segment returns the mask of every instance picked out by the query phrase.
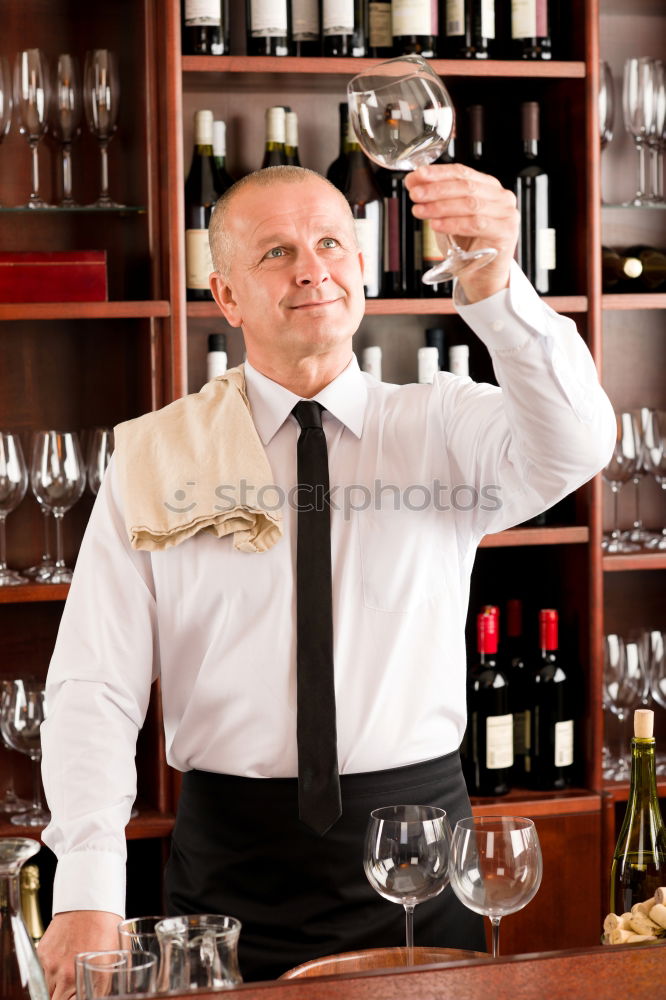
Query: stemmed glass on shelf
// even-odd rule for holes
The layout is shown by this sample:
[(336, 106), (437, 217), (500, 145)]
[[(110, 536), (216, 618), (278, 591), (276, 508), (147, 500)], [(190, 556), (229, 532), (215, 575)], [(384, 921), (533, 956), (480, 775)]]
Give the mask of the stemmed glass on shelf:
[[(617, 634), (604, 635), (604, 671), (603, 676), (604, 704), (624, 728), (630, 712), (641, 704), (647, 704), (649, 697), (649, 678), (641, 639), (632, 636), (626, 639)], [(621, 752), (615, 756), (607, 747), (604, 753), (604, 763), (603, 776), (608, 781), (627, 781), (630, 776), (630, 759), (626, 751), (627, 741), (623, 736), (621, 740)]]
[(614, 93), (611, 69), (607, 62), (603, 61), (600, 64), (600, 72), (598, 102), (598, 110), (601, 150), (604, 150), (613, 137), (614, 115)]
[[(17, 813), (24, 812), (30, 807), (30, 802), (22, 799), (17, 795), (15, 788), (13, 774), (10, 768), (1, 768), (6, 776), (4, 784), (4, 793), (0, 801), (0, 814), (8, 815)], [(10, 692), (13, 681), (6, 678), (0, 678), (0, 712), (1, 710), (2, 700), (6, 693)], [(11, 752), (12, 748), (1, 738), (2, 734), (0, 729), (0, 751), (6, 748), (7, 752)]]
[(112, 428), (102, 427), (96, 427), (92, 433), (87, 456), (87, 472), (89, 488), (94, 495), (98, 493), (107, 467), (114, 450), (114, 434)]
[(26, 583), (28, 578), (8, 567), (6, 552), (6, 516), (17, 507), (25, 495), (27, 487), (27, 472), (20, 440), (17, 434), (0, 431), (0, 586), (10, 586)]
[(602, 472), (603, 477), (610, 486), (614, 499), (613, 527), (609, 535), (605, 534), (601, 545), (607, 554), (636, 552), (640, 547), (632, 542), (623, 540), (619, 525), (618, 499), (620, 490), (625, 483), (631, 480), (641, 461), (640, 436), (635, 415), (630, 412), (616, 413), (616, 441), (612, 457)]
[(55, 93), (53, 108), (52, 132), (61, 146), (62, 174), (62, 197), (60, 201), (61, 207), (70, 207), (76, 204), (72, 196), (72, 179), (71, 146), (81, 133), (82, 103), (82, 95), (78, 63), (74, 56), (64, 53), (58, 56)]
[(11, 128), (13, 103), (11, 76), (9, 68), (9, 64), (5, 56), (0, 55), (0, 144)]
[(408, 964), (413, 964), (413, 916), (415, 906), (441, 893), (448, 884), (449, 876), (448, 870), (451, 830), (445, 811), (437, 807), (414, 805), (399, 805), (379, 808), (371, 812), (366, 833), (364, 855), (364, 872), (371, 886), (384, 898), (403, 905), (405, 912), (406, 940)]
[(666, 139), (666, 75), (665, 66), (662, 60), (654, 59), (652, 65), (654, 100), (654, 111), (652, 125), (648, 139), (650, 192), (651, 201), (656, 204), (663, 204), (664, 200), (663, 181), (663, 152)]
[(72, 570), (66, 566), (63, 555), (62, 522), (64, 515), (81, 497), (85, 488), (86, 474), (77, 433), (48, 430), (37, 432), (33, 453), (34, 459), (31, 475), (33, 491), (38, 501), (52, 510), (56, 523), (56, 560), (54, 569), (49, 579), (50, 583), (69, 583), (72, 578)]
[(519, 911), (530, 902), (538, 890), (541, 883), (543, 862), (540, 843), (534, 822), (528, 818), (508, 816), (478, 816), (458, 820), (453, 832), (449, 867), (451, 887), (462, 903), (475, 912), (490, 917), (492, 931), (492, 957), (498, 957), (500, 920), (505, 915)]
[(124, 207), (112, 199), (109, 192), (108, 157), (108, 146), (117, 128), (119, 97), (119, 80), (116, 53), (106, 49), (95, 49), (86, 52), (84, 72), (84, 105), (88, 127), (97, 140), (100, 151), (101, 163), (101, 191), (94, 205), (99, 208), (120, 208)]
[(27, 137), (32, 156), (32, 188), (27, 208), (48, 208), (52, 207), (41, 198), (39, 191), (39, 171), (38, 150), (39, 144), (47, 130), (51, 95), (48, 64), (44, 53), (35, 47), (18, 53), (16, 58), (14, 80), (14, 100), (19, 123), (19, 131)]
[(638, 179), (637, 190), (632, 200), (626, 204), (636, 206), (649, 205), (651, 200), (648, 187), (646, 151), (653, 124), (655, 111), (653, 70), (652, 60), (646, 57), (627, 59), (624, 66), (623, 83), (623, 108), (625, 128), (633, 138), (638, 153)]
[(5, 742), (13, 749), (30, 757), (33, 768), (33, 800), (27, 812), (12, 815), (11, 823), (22, 826), (41, 826), (50, 822), (50, 813), (45, 809), (42, 797), (40, 764), (41, 758), (40, 727), (46, 716), (46, 709), (43, 683), (24, 679), (16, 679), (3, 687), (0, 709), (0, 731)]
[[(655, 410), (650, 412), (646, 427), (645, 439), (644, 460), (646, 468), (662, 489), (666, 491), (666, 411), (659, 411)], [(666, 550), (666, 526), (664, 526), (660, 533), (655, 534), (647, 543), (647, 549)]]
[[(407, 55), (378, 64), (352, 78), (347, 87), (350, 120), (362, 149), (380, 167), (408, 171), (435, 161), (446, 148), (454, 129), (454, 108), (446, 87), (440, 78), (420, 55)], [(435, 284), (486, 265), (496, 256), (496, 250), (489, 247), (468, 251), (463, 250), (451, 236), (438, 232), (439, 239), (448, 244), (449, 250), (445, 259), (423, 275), (424, 284)]]

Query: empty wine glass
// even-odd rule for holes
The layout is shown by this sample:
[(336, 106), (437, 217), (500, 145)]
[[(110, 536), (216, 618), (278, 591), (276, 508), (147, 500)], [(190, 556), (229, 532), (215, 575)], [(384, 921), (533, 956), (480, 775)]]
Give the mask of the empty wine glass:
[(25, 576), (39, 583), (49, 582), (55, 568), (55, 562), (50, 551), (50, 521), (52, 514), (51, 506), (46, 504), (34, 493), (34, 475), (39, 466), (41, 449), (40, 441), (42, 432), (37, 432), (32, 434), (32, 444), (30, 474), (30, 480), (31, 488), (39, 507), (43, 520), (43, 551), (39, 562), (23, 571)]
[(156, 988), (157, 970), (157, 957), (151, 954), (121, 950), (80, 953), (75, 959), (76, 981), (76, 1000), (95, 1000), (106, 997), (122, 997), (138, 994), (153, 994)]
[(637, 206), (649, 205), (650, 198), (647, 192), (646, 155), (647, 142), (652, 129), (655, 110), (654, 93), (654, 84), (651, 59), (643, 57), (627, 59), (624, 66), (623, 85), (623, 107), (625, 128), (633, 137), (638, 156), (638, 188), (632, 201), (626, 204)]
[(0, 431), (0, 586), (10, 586), (26, 583), (28, 579), (21, 574), (8, 568), (6, 553), (6, 516), (17, 507), (24, 497), (27, 487), (27, 472), (20, 440), (18, 435), (8, 432)]
[(111, 198), (109, 192), (108, 159), (108, 146), (117, 128), (117, 123), (119, 100), (119, 81), (116, 54), (108, 49), (95, 49), (86, 52), (84, 74), (84, 104), (88, 127), (98, 141), (101, 159), (101, 192), (94, 206), (101, 208), (119, 208), (124, 207)]
[(663, 151), (666, 138), (666, 74), (663, 60), (654, 59), (652, 63), (654, 102), (654, 112), (651, 129), (648, 138), (649, 164), (649, 192), (651, 201), (656, 204), (664, 203), (663, 182)]
[[(646, 468), (663, 490), (666, 490), (666, 411), (650, 411), (647, 425), (644, 458)], [(647, 542), (646, 547), (650, 549), (666, 550), (666, 526), (664, 526), (660, 533), (655, 534), (652, 539)]]
[(614, 117), (614, 93), (612, 73), (609, 64), (604, 61), (600, 61), (600, 71), (598, 101), (598, 109), (601, 151), (603, 151), (613, 137)]
[(0, 56), (0, 144), (11, 128), (13, 102), (12, 97), (12, 88), (11, 79), (8, 61), (5, 56)]
[[(646, 631), (643, 635), (643, 650), (649, 681), (649, 689), (651, 697), (658, 707), (666, 710), (666, 632), (655, 629)], [(657, 750), (655, 755), (656, 759), (656, 773), (660, 776), (666, 775), (666, 750)]]
[(642, 547), (646, 546), (648, 542), (656, 538), (655, 534), (647, 530), (644, 526), (640, 511), (640, 482), (647, 475), (646, 456), (650, 429), (649, 425), (651, 412), (646, 406), (634, 411), (635, 420), (634, 424), (639, 446), (640, 458), (635, 468), (631, 481), (634, 488), (635, 514), (632, 529), (622, 534), (623, 540), (635, 543)]
[(540, 844), (534, 821), (523, 817), (502, 816), (466, 817), (458, 821), (453, 832), (449, 870), (452, 889), (463, 904), (475, 912), (490, 917), (492, 929), (492, 957), (499, 956), (499, 930), (501, 918), (507, 914), (517, 912), (529, 903), (539, 889), (542, 876), (542, 857)]
[(45, 55), (41, 50), (34, 48), (19, 52), (16, 58), (14, 81), (14, 99), (19, 122), (19, 131), (27, 137), (32, 156), (32, 188), (27, 208), (47, 208), (52, 207), (41, 198), (39, 191), (39, 175), (38, 146), (47, 130), (51, 96), (48, 65)]
[(631, 479), (641, 460), (640, 447), (640, 436), (637, 429), (635, 415), (630, 412), (616, 413), (616, 441), (613, 454), (608, 464), (602, 471), (603, 478), (610, 486), (614, 501), (613, 529), (609, 535), (605, 535), (601, 545), (608, 554), (626, 553), (638, 551), (640, 546), (622, 539), (619, 526), (618, 495), (623, 485)]
[[(0, 801), (0, 814), (10, 814), (24, 812), (29, 808), (31, 802), (21, 799), (17, 794), (15, 788), (13, 774), (10, 768), (6, 768), (3, 766), (0, 771), (4, 776), (4, 792)], [(0, 712), (3, 698), (10, 690), (12, 685), (12, 681), (4, 678), (0, 678)], [(6, 751), (10, 753), (12, 748), (1, 738), (2, 734), (0, 729), (0, 752), (6, 747)]]
[(379, 808), (371, 812), (365, 838), (364, 861), (365, 874), (372, 887), (384, 898), (403, 905), (405, 911), (406, 941), (408, 952), (408, 964), (413, 964), (413, 913), (416, 905), (441, 893), (449, 882), (448, 867), (451, 832), (445, 811), (437, 807), (413, 805), (400, 805)]
[[(447, 90), (440, 78), (421, 56), (409, 55), (378, 64), (354, 77), (347, 86), (350, 119), (356, 136), (366, 154), (381, 167), (407, 171), (434, 162), (446, 148), (454, 129), (454, 108)], [(438, 232), (438, 238), (450, 246), (446, 258), (423, 275), (422, 281), (427, 284), (435, 284), (480, 268), (495, 258), (497, 250), (487, 247), (465, 252), (450, 235)]]
[(103, 477), (114, 449), (114, 436), (113, 429), (101, 427), (94, 429), (90, 442), (87, 458), (88, 485), (92, 493), (96, 495), (99, 491)]
[(72, 570), (66, 567), (63, 556), (62, 521), (64, 515), (81, 497), (85, 488), (86, 476), (77, 433), (49, 430), (37, 433), (34, 454), (35, 459), (31, 474), (32, 487), (37, 499), (51, 510), (56, 522), (56, 558), (55, 567), (49, 579), (51, 583), (69, 583), (72, 578)]
[(29, 756), (33, 766), (33, 800), (28, 811), (10, 817), (13, 824), (24, 826), (44, 826), (50, 821), (50, 813), (45, 809), (42, 797), (40, 764), (41, 752), (40, 727), (46, 716), (44, 686), (42, 682), (15, 679), (8, 688), (4, 688), (0, 710), (0, 730), (5, 741), (12, 749)]
[(52, 130), (55, 137), (61, 145), (62, 169), (62, 191), (61, 206), (68, 207), (76, 204), (72, 196), (72, 181), (71, 150), (72, 144), (81, 133), (82, 99), (80, 79), (77, 60), (69, 54), (64, 53), (58, 56)]

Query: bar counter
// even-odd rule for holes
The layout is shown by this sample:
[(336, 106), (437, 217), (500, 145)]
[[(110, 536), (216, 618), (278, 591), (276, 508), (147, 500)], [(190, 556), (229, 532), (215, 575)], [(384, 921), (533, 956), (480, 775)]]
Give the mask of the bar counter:
[(353, 974), (250, 983), (229, 991), (187, 993), (174, 1000), (190, 1000), (194, 995), (200, 1000), (218, 1000), (223, 995), (240, 1000), (490, 1000), (618, 1000), (640, 1000), (644, 997), (666, 998), (666, 940), (657, 943), (626, 945), (529, 954), (417, 967), (388, 972), (379, 970)]

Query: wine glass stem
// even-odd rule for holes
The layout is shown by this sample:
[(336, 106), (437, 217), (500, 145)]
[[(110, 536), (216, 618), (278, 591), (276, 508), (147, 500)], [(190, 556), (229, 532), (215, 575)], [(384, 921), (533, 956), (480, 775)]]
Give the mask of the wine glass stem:
[(636, 140), (636, 144), (638, 155), (638, 177), (639, 189), (636, 194), (636, 199), (641, 199), (645, 198), (646, 186), (646, 168), (645, 145), (644, 141), (642, 140)]
[(410, 966), (414, 964), (413, 960), (414, 956), (413, 952), (414, 948), (413, 921), (414, 909), (414, 905), (403, 904), (405, 911), (405, 927), (406, 935), (407, 961)]
[(491, 917), (492, 943), (492, 954), (493, 958), (499, 957), (499, 943), (500, 917)]
[(619, 488), (615, 483), (612, 487), (613, 499), (613, 528), (611, 534), (611, 540), (617, 540), (620, 534), (619, 527)]
[(71, 203), (72, 199), (72, 182), (71, 159), (71, 143), (63, 143), (62, 150), (63, 189), (63, 203)]
[(0, 572), (8, 570), (6, 558), (7, 556), (6, 549), (6, 513), (0, 513)]
[(633, 526), (635, 530), (640, 532), (643, 526), (640, 515), (640, 478), (636, 477), (633, 481), (635, 497), (635, 518)]
[(41, 782), (41, 767), (40, 769), (41, 754), (31, 755), (33, 774), (33, 799), (31, 809), (33, 812), (44, 811), (44, 805), (42, 797)]
[(109, 199), (108, 161), (108, 144), (107, 140), (102, 140), (100, 143), (101, 167), (101, 191), (99, 199), (101, 201), (105, 201)]
[(56, 569), (66, 569), (63, 555), (62, 522), (64, 516), (64, 512), (59, 512), (53, 511), (56, 524)]
[(39, 201), (39, 175), (38, 152), (38, 143), (35, 141), (31, 141), (30, 145), (32, 157), (32, 191), (30, 197), (30, 201)]
[(50, 512), (47, 508), (42, 508), (43, 520), (43, 531), (44, 537), (42, 562), (46, 563), (51, 561), (50, 546), (50, 541), (49, 522)]

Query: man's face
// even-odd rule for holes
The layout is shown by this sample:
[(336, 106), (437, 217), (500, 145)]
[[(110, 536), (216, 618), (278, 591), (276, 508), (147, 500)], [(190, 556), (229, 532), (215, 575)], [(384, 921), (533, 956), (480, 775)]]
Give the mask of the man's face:
[(242, 326), (249, 360), (271, 364), (295, 363), (303, 358), (343, 350), (351, 351), (351, 339), (365, 312), (361, 257), (355, 242), (352, 217), (343, 199), (324, 182), (311, 177), (299, 183), (281, 182), (269, 187), (248, 187), (237, 194), (228, 210), (228, 226), (234, 249), (227, 280), (215, 275), (210, 284), (220, 308), (232, 326)]

